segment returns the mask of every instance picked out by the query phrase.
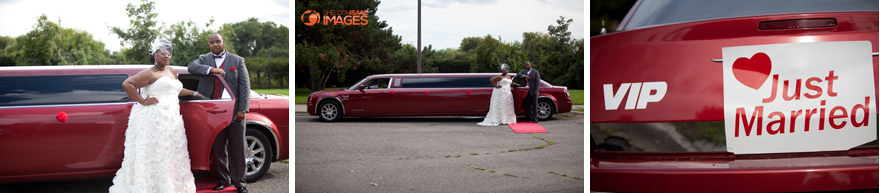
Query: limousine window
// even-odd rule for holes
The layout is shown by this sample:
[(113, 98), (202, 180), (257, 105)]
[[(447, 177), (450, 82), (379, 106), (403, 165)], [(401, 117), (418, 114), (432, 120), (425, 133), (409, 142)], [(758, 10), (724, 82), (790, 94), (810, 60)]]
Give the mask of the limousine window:
[(471, 88), (492, 87), (488, 77), (418, 77), (414, 78), (403, 78), (401, 88)]
[(107, 74), (103, 75), (72, 75), (50, 76), (22, 76), (0, 77), (0, 106), (39, 105), (62, 104), (97, 103), (122, 102), (127, 102), (129, 99), (121, 85), (123, 81), (129, 77), (127, 74)]
[(365, 89), (387, 89), (390, 82), (390, 78), (380, 78), (376, 79), (373, 79), (369, 81), (363, 85)]

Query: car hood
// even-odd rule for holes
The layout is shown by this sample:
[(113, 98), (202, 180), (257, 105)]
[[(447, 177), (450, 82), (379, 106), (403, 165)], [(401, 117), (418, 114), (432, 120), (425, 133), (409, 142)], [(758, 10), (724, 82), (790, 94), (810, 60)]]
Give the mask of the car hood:
[(316, 95), (329, 93), (334, 92), (344, 91), (346, 89), (335, 89), (331, 90), (327, 90), (315, 91), (309, 94), (312, 95)]

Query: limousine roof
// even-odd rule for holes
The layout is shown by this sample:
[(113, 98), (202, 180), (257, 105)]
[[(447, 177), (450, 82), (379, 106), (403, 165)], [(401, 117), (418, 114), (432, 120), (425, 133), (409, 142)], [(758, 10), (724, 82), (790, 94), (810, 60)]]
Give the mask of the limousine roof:
[[(497, 73), (430, 73), (414, 74), (410, 73), (390, 74), (377, 74), (368, 76), (364, 79), (375, 78), (410, 78), (417, 77), (421, 78), (436, 77), (489, 77), (496, 76), (502, 74), (499, 72)], [(541, 80), (541, 86), (555, 86), (544, 80)], [(512, 72), (508, 72), (509, 75), (514, 75), (517, 73)]]
[[(379, 74), (368, 76), (371, 77), (397, 77), (401, 78), (410, 77), (469, 77), (490, 76), (496, 76), (500, 74), (501, 73), (424, 73), (418, 74), (406, 73), (402, 73), (400, 74)], [(510, 73), (509, 74), (513, 75), (516, 73)]]
[[(75, 65), (53, 66), (8, 66), (0, 67), (0, 76), (17, 76), (40, 75), (60, 75), (83, 74), (126, 74), (133, 75), (144, 69), (152, 67), (154, 65), (130, 65)], [(178, 74), (189, 74), (185, 66), (175, 66), (171, 66), (176, 70)]]

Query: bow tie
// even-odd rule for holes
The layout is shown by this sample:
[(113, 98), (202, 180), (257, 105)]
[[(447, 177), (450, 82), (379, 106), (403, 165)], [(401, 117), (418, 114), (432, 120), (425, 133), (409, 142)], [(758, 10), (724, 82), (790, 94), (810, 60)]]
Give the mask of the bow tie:
[(218, 58), (223, 58), (223, 55), (214, 55), (213, 58), (217, 59)]

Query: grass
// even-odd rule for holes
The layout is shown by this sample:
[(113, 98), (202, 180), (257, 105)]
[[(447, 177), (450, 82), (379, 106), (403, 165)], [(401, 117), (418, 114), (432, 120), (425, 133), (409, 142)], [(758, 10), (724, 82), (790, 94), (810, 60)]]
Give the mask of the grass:
[[(295, 104), (306, 104), (308, 95), (313, 91), (307, 88), (295, 88)], [(584, 90), (571, 90), (570, 88), (569, 93), (574, 105), (584, 105)], [(324, 88), (326, 90), (343, 89), (341, 88)], [(254, 90), (259, 93), (265, 93), (258, 90)], [(283, 89), (285, 93), (287, 93), (287, 89)], [(271, 90), (281, 90), (279, 89), (268, 89)], [(288, 96), (289, 94), (284, 94)]]
[(568, 90), (573, 103), (573, 105), (584, 105), (584, 90), (574, 90), (570, 89)]
[(253, 89), (255, 92), (263, 94), (278, 94), (282, 95), (289, 96), (289, 89)]
[[(295, 88), (295, 104), (306, 104), (308, 99), (308, 95), (313, 92), (311, 89), (305, 88)], [(323, 90), (330, 90), (341, 89), (343, 88), (326, 88)]]

